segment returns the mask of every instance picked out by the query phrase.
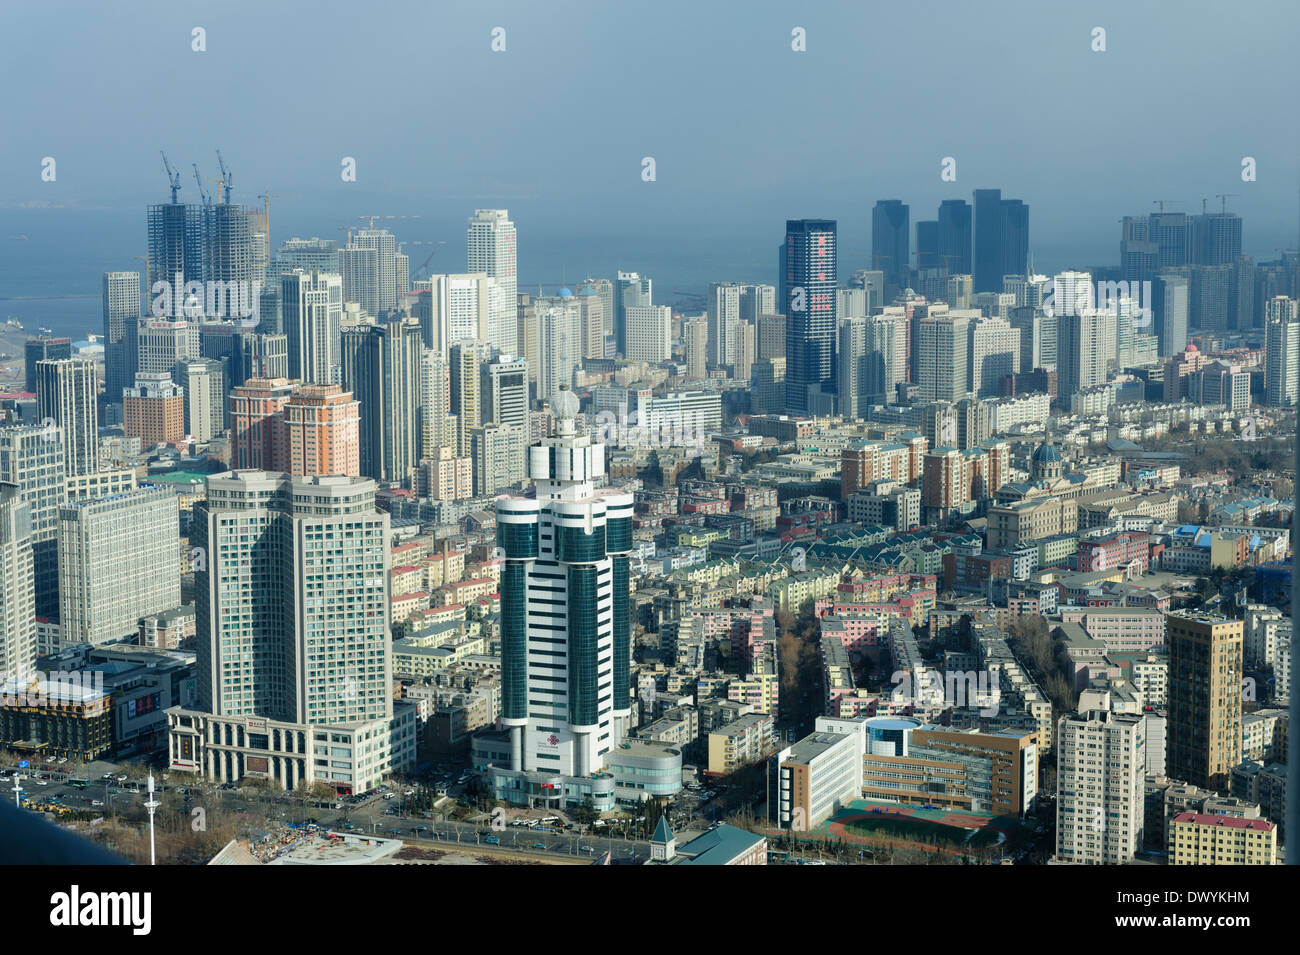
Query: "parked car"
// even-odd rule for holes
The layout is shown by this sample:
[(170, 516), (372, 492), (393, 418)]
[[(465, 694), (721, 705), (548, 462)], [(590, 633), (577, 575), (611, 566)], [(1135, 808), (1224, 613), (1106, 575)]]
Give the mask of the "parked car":
[(484, 840), (486, 844), (493, 845), (500, 845), (500, 838), (495, 836), (489, 836)]
[(92, 800), (91, 807), (102, 807), (104, 804), (101, 800)]

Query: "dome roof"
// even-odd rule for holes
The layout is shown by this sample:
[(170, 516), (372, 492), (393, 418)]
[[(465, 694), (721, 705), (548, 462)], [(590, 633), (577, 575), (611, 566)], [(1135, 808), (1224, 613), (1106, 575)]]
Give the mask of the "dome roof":
[(561, 287), (558, 292), (558, 297), (565, 298), (573, 296), (573, 292), (567, 287)]
[(1198, 352), (1199, 350), (1194, 343), (1190, 343), (1185, 347), (1185, 352)]
[(1037, 448), (1033, 453), (1032, 460), (1036, 463), (1049, 463), (1060, 462), (1062, 459), (1060, 452), (1056, 447), (1048, 443), (1044, 443)]
[(598, 294), (593, 286), (589, 285), (584, 285), (578, 293), (578, 297), (584, 297), (593, 296)]

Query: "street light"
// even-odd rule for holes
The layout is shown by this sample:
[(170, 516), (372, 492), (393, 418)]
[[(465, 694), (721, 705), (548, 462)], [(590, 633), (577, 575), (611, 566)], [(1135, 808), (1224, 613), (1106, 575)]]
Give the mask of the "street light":
[(143, 804), (149, 813), (150, 827), (150, 850), (151, 866), (156, 864), (154, 816), (156, 810), (160, 804), (155, 797), (155, 781), (151, 772), (148, 779), (148, 800)]

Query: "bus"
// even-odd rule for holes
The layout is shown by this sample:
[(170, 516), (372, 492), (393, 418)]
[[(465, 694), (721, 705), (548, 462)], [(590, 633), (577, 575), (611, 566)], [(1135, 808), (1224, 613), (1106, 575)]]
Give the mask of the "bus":
[(89, 784), (89, 780), (84, 778), (76, 778), (68, 780), (68, 785), (74, 788), (83, 789), (87, 788)]

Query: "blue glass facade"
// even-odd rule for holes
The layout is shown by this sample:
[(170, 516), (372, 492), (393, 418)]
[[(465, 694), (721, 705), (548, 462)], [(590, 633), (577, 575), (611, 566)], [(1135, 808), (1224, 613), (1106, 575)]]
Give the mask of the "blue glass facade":
[(598, 649), (598, 572), (596, 567), (574, 567), (569, 569), (568, 619), (569, 629), (568, 663), (569, 679), (569, 722), (576, 726), (593, 726), (599, 722)]

